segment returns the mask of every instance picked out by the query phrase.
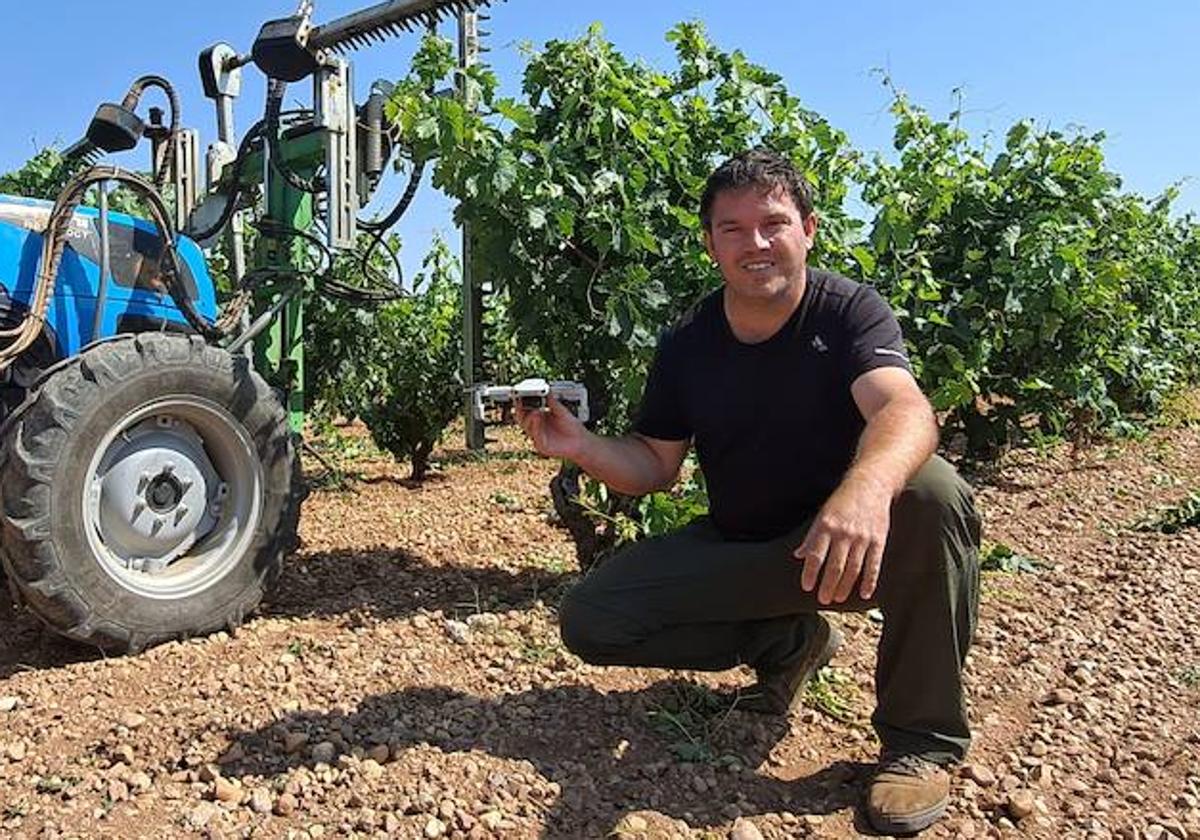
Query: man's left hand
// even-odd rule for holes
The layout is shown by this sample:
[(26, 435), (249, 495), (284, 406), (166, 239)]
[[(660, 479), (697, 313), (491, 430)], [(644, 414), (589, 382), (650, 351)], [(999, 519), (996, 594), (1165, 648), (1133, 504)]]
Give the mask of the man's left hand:
[(804, 562), (801, 584), (804, 591), (813, 591), (819, 581), (818, 600), (822, 605), (844, 602), (859, 583), (859, 596), (866, 601), (873, 596), (879, 579), (882, 561), (890, 524), (891, 494), (884, 485), (869, 479), (851, 475), (847, 477), (822, 508), (810, 527), (804, 541), (794, 552), (794, 557)]

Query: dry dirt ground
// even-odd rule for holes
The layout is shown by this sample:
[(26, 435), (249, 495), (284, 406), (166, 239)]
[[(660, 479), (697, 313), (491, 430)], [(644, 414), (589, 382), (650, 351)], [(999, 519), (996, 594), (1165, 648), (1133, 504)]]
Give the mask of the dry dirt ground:
[[(845, 837), (868, 831), (856, 806), (878, 745), (865, 721), (872, 708), (871, 664), (879, 628), (869, 616), (839, 616), (848, 641), (791, 722), (750, 716), (720, 699), (750, 679), (747, 673), (704, 674), (587, 667), (563, 650), (556, 634), (555, 603), (577, 575), (571, 545), (551, 520), (546, 484), (555, 465), (530, 455), (509, 431), (483, 459), (445, 449), (435, 476), (419, 487), (402, 480), (406, 467), (367, 457), (352, 463), (359, 476), (347, 489), (317, 489), (305, 504), (301, 550), (288, 560), (279, 591), (242, 629), (110, 660), (54, 638), (23, 612), (0, 606), (0, 835), (18, 837), (173, 837), (722, 838)], [(967, 678), (977, 745), (955, 778), (953, 806), (929, 837), (1200, 838), (1200, 669), (1196, 598), (1200, 590), (1200, 527), (1169, 535), (1136, 531), (1130, 526), (1200, 486), (1200, 429), (1184, 427), (1132, 444), (1102, 445), (1075, 458), (1070, 449), (1012, 455), (992, 472), (974, 475), (988, 540), (1050, 565), (1037, 571), (989, 572)]]

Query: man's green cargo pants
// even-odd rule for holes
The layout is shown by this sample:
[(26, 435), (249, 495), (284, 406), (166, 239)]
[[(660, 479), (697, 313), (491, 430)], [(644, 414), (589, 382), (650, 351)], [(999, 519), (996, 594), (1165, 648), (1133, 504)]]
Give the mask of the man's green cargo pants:
[(872, 721), (886, 753), (917, 754), (942, 764), (963, 759), (970, 741), (962, 684), (962, 668), (974, 631), (978, 605), (980, 523), (969, 487), (946, 461), (936, 455), (917, 473), (894, 503), (879, 584), (872, 600), (862, 601), (856, 591), (846, 602), (826, 607), (799, 585), (803, 565), (791, 556), (808, 531), (811, 516), (783, 537), (763, 542), (724, 540), (706, 517), (674, 533), (629, 545), (592, 570), (564, 598), (559, 612), (565, 646), (591, 664), (719, 671), (744, 664), (763, 672), (788, 659), (804, 644), (803, 616), (819, 609), (862, 611), (879, 606), (884, 618), (875, 674), (877, 705)]

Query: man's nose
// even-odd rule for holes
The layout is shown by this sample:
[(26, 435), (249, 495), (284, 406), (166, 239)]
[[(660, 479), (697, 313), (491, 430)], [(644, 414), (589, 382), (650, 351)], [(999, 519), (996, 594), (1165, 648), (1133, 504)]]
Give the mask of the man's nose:
[(762, 230), (758, 228), (754, 228), (751, 233), (751, 240), (753, 247), (757, 250), (764, 250), (770, 248), (770, 238), (764, 234)]

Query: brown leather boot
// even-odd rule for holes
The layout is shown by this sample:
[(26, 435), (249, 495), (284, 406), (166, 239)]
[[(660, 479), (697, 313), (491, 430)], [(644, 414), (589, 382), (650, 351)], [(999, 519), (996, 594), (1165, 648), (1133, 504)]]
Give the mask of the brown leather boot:
[(829, 662), (842, 642), (842, 634), (838, 628), (817, 612), (805, 618), (805, 644), (794, 656), (780, 666), (769, 671), (758, 671), (756, 684), (739, 695), (737, 709), (764, 714), (786, 715), (802, 703), (804, 687), (817, 672)]
[(917, 755), (905, 754), (884, 754), (867, 791), (866, 808), (868, 820), (874, 829), (885, 834), (911, 834), (921, 831), (936, 822), (945, 812), (949, 800), (950, 778), (948, 772), (939, 765)]

